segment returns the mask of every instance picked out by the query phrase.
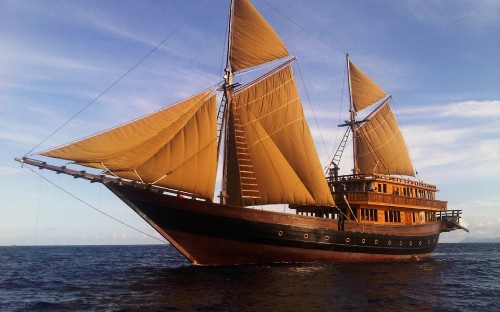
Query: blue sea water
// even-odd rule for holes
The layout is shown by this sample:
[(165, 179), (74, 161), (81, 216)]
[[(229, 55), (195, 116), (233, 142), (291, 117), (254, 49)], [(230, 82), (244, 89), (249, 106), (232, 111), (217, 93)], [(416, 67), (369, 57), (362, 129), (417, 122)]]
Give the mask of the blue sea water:
[(62, 246), (0, 247), (0, 311), (500, 311), (500, 244), (440, 244), (430, 260), (395, 263), (304, 264), (252, 265), (213, 267), (193, 266), (170, 245), (128, 246)]

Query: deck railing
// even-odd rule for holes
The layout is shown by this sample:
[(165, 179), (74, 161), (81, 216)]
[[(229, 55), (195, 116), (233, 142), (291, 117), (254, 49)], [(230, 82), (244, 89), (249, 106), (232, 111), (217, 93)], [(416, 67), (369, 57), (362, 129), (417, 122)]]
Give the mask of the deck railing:
[(391, 204), (399, 206), (409, 206), (429, 208), (439, 209), (443, 210), (447, 208), (447, 202), (443, 201), (420, 198), (411, 197), (405, 196), (371, 192), (347, 192), (346, 194), (349, 202), (365, 202), (378, 203)]
[(382, 180), (404, 184), (411, 186), (427, 188), (433, 190), (437, 190), (436, 186), (434, 185), (410, 179), (397, 177), (388, 175), (375, 174), (369, 175), (358, 174), (354, 175), (343, 175), (338, 177), (338, 180), (334, 180), (334, 176), (328, 176), (327, 181), (331, 184), (342, 182), (347, 182), (361, 180), (367, 180), (365, 181), (374, 180)]
[(436, 217), (438, 220), (451, 218), (453, 219), (457, 219), (457, 220), (461, 218), (462, 210), (447, 210), (445, 211), (440, 211), (436, 213)]

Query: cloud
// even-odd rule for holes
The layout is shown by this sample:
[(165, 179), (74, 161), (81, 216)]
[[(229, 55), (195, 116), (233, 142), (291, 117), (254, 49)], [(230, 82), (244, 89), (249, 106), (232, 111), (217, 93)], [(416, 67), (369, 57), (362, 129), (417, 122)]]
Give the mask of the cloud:
[(486, 100), (484, 101), (470, 100), (468, 101), (455, 102), (444, 104), (436, 104), (423, 106), (421, 105), (416, 105), (413, 107), (398, 108), (397, 113), (400, 118), (424, 119), (431, 119), (445, 117), (473, 118), (486, 117), (488, 118), (500, 116), (500, 100)]
[(18, 133), (10, 131), (0, 130), (0, 139), (8, 141), (13, 141), (19, 143), (25, 144), (32, 145), (39, 143), (35, 136), (34, 136), (29, 133)]
[[(402, 131), (408, 146), (411, 157), (417, 170), (426, 180), (441, 184), (447, 182), (452, 182), (465, 177), (472, 180), (480, 179), (491, 180), (500, 173), (500, 124), (497, 117), (500, 113), (500, 101), (496, 100), (489, 101), (472, 101), (454, 102), (446, 104), (398, 109), (398, 116), (403, 122)], [(318, 151), (323, 163), (328, 163), (334, 152), (325, 153), (322, 142), (324, 140), (328, 147), (334, 146), (336, 148), (343, 134), (344, 128), (337, 128), (333, 126), (321, 127), (321, 136), (310, 113), (306, 111), (313, 136), (316, 142)], [(346, 147), (342, 160), (341, 169), (351, 168), (352, 144)], [(316, 120), (328, 119), (337, 120), (335, 114), (315, 111)]]
[(17, 168), (4, 166), (0, 166), (0, 176), (13, 175), (17, 175), (25, 171), (25, 169), (19, 167)]
[(454, 103), (449, 104), (442, 108), (440, 112), (441, 116), (462, 117), (487, 117), (489, 118), (500, 117), (500, 100), (496, 100), (492, 101), (469, 101)]
[(454, 205), (453, 209), (459, 209), (464, 211), (464, 221), (472, 232), (477, 235), (487, 237), (496, 237), (500, 234), (498, 232), (500, 228), (500, 217), (492, 218), (489, 216), (493, 215), (500, 216), (500, 197), (493, 195), (490, 197), (485, 197), (474, 199), (469, 201)]
[(454, 25), (466, 22), (467, 26), (476, 28), (494, 25), (498, 25), (498, 14), (499, 6), (498, 1), (494, 0), (470, 1), (455, 1), (452, 6), (448, 1), (423, 1), (414, 0), (404, 3), (408, 11), (412, 12), (415, 18), (424, 22), (445, 26), (450, 25)]

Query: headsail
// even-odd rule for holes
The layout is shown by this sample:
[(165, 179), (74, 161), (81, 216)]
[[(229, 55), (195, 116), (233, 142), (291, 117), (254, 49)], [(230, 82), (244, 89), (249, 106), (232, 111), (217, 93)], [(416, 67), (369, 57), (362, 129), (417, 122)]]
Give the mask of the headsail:
[(248, 0), (234, 0), (233, 19), (231, 29), (229, 56), (229, 63), (233, 71), (238, 71), (278, 59), (288, 55), (288, 51), (280, 38), (269, 24), (254, 7)]
[(351, 62), (349, 60), (349, 71), (351, 86), (351, 90), (352, 100), (355, 111), (359, 111), (374, 104), (385, 97), (387, 95), (385, 91), (380, 88), (374, 81), (363, 72), (359, 69)]
[(106, 169), (111, 173), (120, 177), (144, 182), (188, 192), (207, 198), (213, 198), (216, 174), (217, 152), (216, 105), (215, 95), (212, 90), (207, 90), (181, 102), (141, 118), (109, 130), (67, 145), (40, 153), (41, 155), (63, 159), (72, 160), (81, 165), (95, 168)]
[(367, 117), (368, 121), (363, 124), (357, 129), (355, 137), (357, 149), (356, 154), (358, 169), (360, 174), (371, 174), (375, 173), (388, 174), (397, 174), (411, 176), (415, 176), (414, 169), (403, 137), (387, 100), (375, 111), (371, 115)]
[[(240, 89), (235, 91), (233, 98), (234, 107), (230, 114), (238, 115), (235, 119), (241, 128), (235, 129), (244, 136), (245, 146), (233, 147), (246, 149), (245, 153), (229, 152), (229, 157), (247, 157), (242, 155), (248, 154), (261, 198), (255, 204), (276, 204), (280, 203), (322, 205), (333, 205), (333, 199), (327, 185), (309, 129), (303, 113), (301, 102), (291, 68), (289, 64), (280, 70)], [(241, 205), (245, 204), (245, 199), (239, 198), (244, 182), (240, 175), (234, 174), (228, 177), (228, 202)], [(228, 165), (241, 163), (241, 159), (229, 159)], [(239, 168), (231, 168), (230, 172), (237, 172)], [(233, 129), (233, 135), (238, 136)]]

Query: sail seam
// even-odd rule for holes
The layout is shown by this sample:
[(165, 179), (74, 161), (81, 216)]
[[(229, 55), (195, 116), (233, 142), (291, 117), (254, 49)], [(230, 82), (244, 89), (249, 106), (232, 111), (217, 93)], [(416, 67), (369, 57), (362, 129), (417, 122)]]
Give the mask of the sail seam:
[[(282, 82), (284, 83), (270, 90), (266, 93), (259, 97), (254, 99), (253, 101), (250, 101), (246, 103), (239, 106), (241, 108), (248, 106), (256, 102), (260, 101), (267, 96), (274, 93), (278, 90), (282, 89), (283, 88), (287, 85), (295, 81), (293, 78), (292, 78)], [(239, 92), (235, 95), (237, 96), (242, 93), (240, 92)], [(299, 97), (295, 98), (298, 99), (298, 98)], [(285, 104), (286, 105), (289, 103)]]
[(205, 93), (207, 93), (201, 97), (199, 101), (193, 103), (188, 110), (192, 109), (197, 104), (205, 101), (215, 94), (214, 89), (218, 84), (213, 87), (204, 90), (186, 99), (181, 100), (175, 103), (145, 115), (136, 118), (132, 120), (127, 122), (105, 130), (87, 136), (59, 146), (42, 152), (38, 153), (40, 155), (44, 155), (50, 152), (70, 146), (78, 143), (93, 137), (106, 133), (128, 125), (143, 119), (147, 118), (177, 105), (190, 100)]
[[(283, 129), (292, 124), (305, 118), (303, 117), (295, 120), (282, 127), (276, 131), (271, 134), (268, 133), (264, 138), (260, 138), (258, 141), (248, 147), (248, 149), (260, 143), (269, 138), (273, 141), (273, 144), (279, 151), (280, 149), (272, 139), (271, 135), (276, 133), (278, 131)], [(296, 183), (302, 185), (302, 190), (306, 192), (310, 199), (312, 199), (312, 202), (316, 202), (315, 196), (312, 193), (301, 178), (294, 169), (291, 170), (297, 179)], [(276, 174), (280, 171), (275, 166), (274, 162), (271, 162), (272, 168), (280, 182), (279, 182), (282, 186), (284, 183), (280, 174)], [(251, 125), (256, 130), (258, 124), (263, 130), (267, 132), (261, 123), (256, 119), (254, 123), (247, 123), (247, 125)], [(272, 158), (271, 154), (264, 144), (262, 144), (265, 152), (268, 158)], [(293, 168), (288, 159), (287, 160), (285, 156), (284, 159), (289, 167)], [(270, 204), (275, 203), (282, 203), (282, 201), (278, 201), (274, 202), (269, 201)], [(293, 199), (293, 203), (297, 200)], [(255, 115), (251, 110), (250, 112)]]
[[(277, 133), (284, 129), (289, 127), (293, 124), (304, 119), (303, 117), (294, 120), (283, 126), (271, 133), (269, 133), (264, 137), (260, 138), (259, 140), (248, 146), (249, 149), (254, 146), (263, 141), (270, 138), (272, 139), (272, 136)], [(257, 122), (257, 121), (258, 120), (254, 121)]]

